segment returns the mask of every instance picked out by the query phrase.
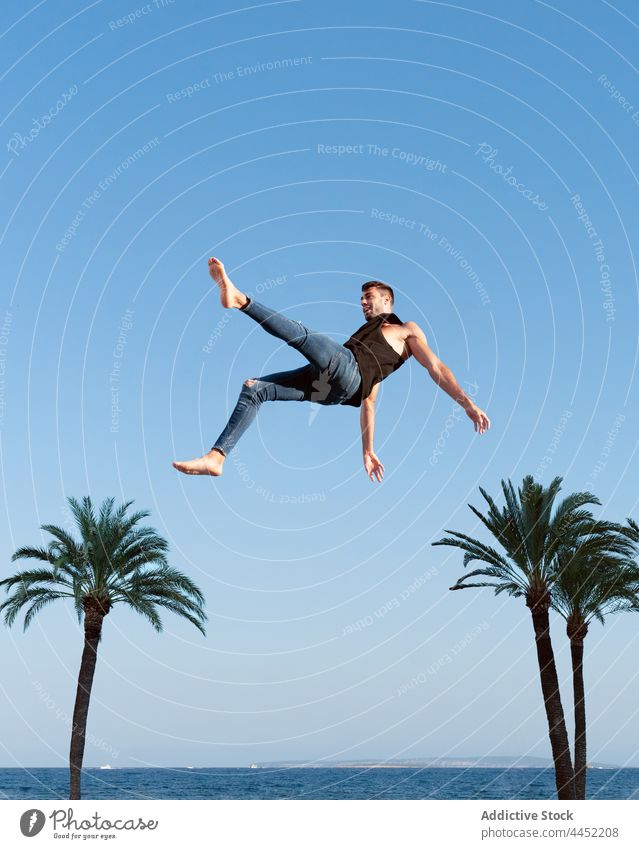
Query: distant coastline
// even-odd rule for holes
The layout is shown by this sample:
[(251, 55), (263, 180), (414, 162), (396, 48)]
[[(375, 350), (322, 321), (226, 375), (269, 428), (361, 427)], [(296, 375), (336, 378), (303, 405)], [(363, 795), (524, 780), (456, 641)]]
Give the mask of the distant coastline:
[[(477, 757), (455, 758), (431, 758), (379, 760), (369, 759), (346, 761), (282, 761), (256, 762), (251, 764), (251, 768), (280, 768), (333, 769), (337, 768), (398, 769), (449, 769), (454, 768), (483, 769), (536, 769), (553, 768), (553, 763), (549, 758), (523, 757)], [(615, 765), (593, 762), (588, 764), (589, 769), (604, 769), (615, 770), (621, 768)]]

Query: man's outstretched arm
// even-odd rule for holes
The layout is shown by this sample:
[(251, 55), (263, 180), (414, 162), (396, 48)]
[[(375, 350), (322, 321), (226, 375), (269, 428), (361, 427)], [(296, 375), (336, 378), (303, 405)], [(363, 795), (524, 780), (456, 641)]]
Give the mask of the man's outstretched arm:
[(372, 483), (376, 477), (379, 483), (383, 478), (384, 468), (381, 462), (374, 453), (373, 445), (374, 431), (375, 401), (379, 388), (379, 384), (375, 384), (369, 396), (362, 400), (360, 415), (360, 422), (362, 437), (362, 442), (363, 458), (365, 469)]
[(457, 382), (452, 372), (433, 352), (429, 347), (424, 332), (415, 322), (405, 322), (410, 333), (406, 340), (410, 351), (418, 362), (427, 369), (432, 379), (449, 395), (462, 406), (473, 423), (476, 431), (482, 433), (490, 427), (490, 421), (486, 414), (474, 404), (472, 400), (466, 395)]

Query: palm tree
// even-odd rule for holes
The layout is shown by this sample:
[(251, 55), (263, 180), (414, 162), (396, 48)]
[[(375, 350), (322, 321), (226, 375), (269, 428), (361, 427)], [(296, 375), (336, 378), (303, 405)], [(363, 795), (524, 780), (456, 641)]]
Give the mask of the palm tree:
[(70, 751), (70, 799), (80, 799), (80, 784), (89, 704), (103, 622), (114, 604), (123, 602), (145, 617), (157, 632), (163, 630), (158, 608), (165, 608), (188, 620), (204, 634), (204, 597), (196, 585), (184, 574), (169, 566), (166, 556), (169, 544), (150, 527), (138, 527), (139, 521), (150, 514), (147, 510), (126, 515), (132, 500), (114, 510), (114, 498), (104, 500), (96, 517), (91, 498), (87, 496), (79, 503), (73, 498), (67, 498), (82, 541), (78, 542), (66, 531), (55, 525), (42, 525), (41, 529), (54, 537), (46, 547), (21, 547), (13, 555), (11, 560), (32, 559), (44, 562), (46, 566), (21, 571), (0, 582), (11, 596), (0, 606), (6, 625), (12, 625), (22, 609), (26, 608), (24, 623), (25, 631), (39, 610), (58, 598), (72, 598), (80, 623), (84, 615), (84, 643), (73, 715)]
[[(505, 551), (506, 557), (490, 546), (464, 534), (446, 529), (449, 536), (432, 544), (460, 547), (464, 552), (463, 567), (475, 560), (485, 565), (460, 577), (451, 590), (492, 586), (497, 594), (505, 592), (514, 597), (524, 598), (532, 618), (542, 691), (554, 764), (558, 799), (575, 799), (574, 776), (554, 655), (550, 634), (549, 614), (557, 551), (564, 536), (574, 523), (586, 519), (589, 514), (582, 509), (586, 504), (599, 504), (598, 500), (589, 492), (578, 492), (567, 496), (552, 512), (562, 479), (556, 476), (546, 489), (531, 476), (526, 476), (517, 494), (511, 482), (500, 481), (506, 505), (501, 511), (485, 490), (480, 487), (480, 491), (489, 508), (486, 516), (470, 504), (470, 509), (494, 536)], [(490, 578), (490, 581), (468, 582), (475, 577)]]
[(552, 606), (566, 621), (566, 630), (571, 650), (575, 728), (574, 751), (575, 793), (577, 799), (586, 799), (587, 747), (585, 697), (583, 670), (584, 640), (588, 632), (590, 622), (596, 618), (602, 625), (606, 615), (625, 610), (639, 609), (639, 568), (631, 558), (634, 551), (634, 545), (619, 525), (609, 522), (596, 522), (592, 516), (581, 523), (575, 523), (565, 536), (557, 553), (557, 570), (551, 591)]

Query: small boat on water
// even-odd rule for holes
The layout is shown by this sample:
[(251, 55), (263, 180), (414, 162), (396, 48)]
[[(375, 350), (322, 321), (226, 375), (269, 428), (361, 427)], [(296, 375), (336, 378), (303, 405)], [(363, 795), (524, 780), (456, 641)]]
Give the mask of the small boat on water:
[(114, 768), (109, 764), (108, 763), (104, 765), (102, 765), (98, 768), (101, 770), (110, 770)]

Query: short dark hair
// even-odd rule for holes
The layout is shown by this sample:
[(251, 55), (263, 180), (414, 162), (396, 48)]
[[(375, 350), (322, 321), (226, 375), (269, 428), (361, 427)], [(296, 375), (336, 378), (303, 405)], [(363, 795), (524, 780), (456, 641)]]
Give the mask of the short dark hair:
[(389, 295), (391, 300), (391, 305), (395, 304), (394, 303), (394, 293), (392, 288), (387, 284), (381, 281), (375, 280), (370, 281), (366, 282), (362, 285), (362, 292), (372, 288), (376, 288), (381, 290)]

